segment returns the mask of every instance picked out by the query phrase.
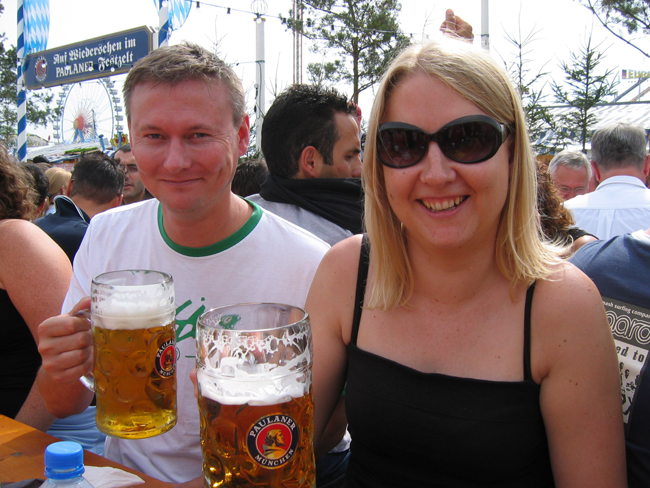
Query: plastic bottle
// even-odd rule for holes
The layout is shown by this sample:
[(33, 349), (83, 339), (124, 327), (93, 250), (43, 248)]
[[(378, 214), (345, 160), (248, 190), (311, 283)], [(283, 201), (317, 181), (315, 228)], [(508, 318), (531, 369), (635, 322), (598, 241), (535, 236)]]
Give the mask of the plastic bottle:
[(51, 444), (46, 448), (44, 457), (45, 461), (45, 473), (46, 480), (40, 488), (94, 488), (83, 476), (85, 469), (83, 461), (83, 449), (81, 445), (75, 442), (63, 441)]

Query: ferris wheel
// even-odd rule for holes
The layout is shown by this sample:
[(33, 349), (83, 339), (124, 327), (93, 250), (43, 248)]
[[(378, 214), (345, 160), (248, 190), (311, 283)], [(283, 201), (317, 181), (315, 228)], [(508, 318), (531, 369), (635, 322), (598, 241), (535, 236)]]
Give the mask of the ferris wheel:
[(110, 141), (116, 133), (123, 131), (122, 120), (122, 107), (118, 96), (118, 92), (114, 87), (114, 82), (108, 78), (102, 78), (63, 86), (59, 95), (58, 106), (61, 114), (54, 136), (60, 143), (69, 144), (96, 141), (102, 136), (105, 141)]

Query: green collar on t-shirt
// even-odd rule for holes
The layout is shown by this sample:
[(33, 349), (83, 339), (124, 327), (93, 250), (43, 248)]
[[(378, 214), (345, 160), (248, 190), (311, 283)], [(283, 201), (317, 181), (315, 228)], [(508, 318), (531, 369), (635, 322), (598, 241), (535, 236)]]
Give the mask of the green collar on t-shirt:
[(163, 239), (170, 248), (179, 253), (189, 257), (202, 257), (216, 254), (226, 250), (232, 247), (241, 241), (252, 232), (262, 217), (262, 210), (257, 204), (247, 201), (253, 208), (253, 213), (244, 225), (232, 235), (223, 240), (208, 246), (195, 248), (182, 246), (172, 241), (164, 229), (162, 207), (159, 203), (158, 212), (158, 224), (159, 230)]

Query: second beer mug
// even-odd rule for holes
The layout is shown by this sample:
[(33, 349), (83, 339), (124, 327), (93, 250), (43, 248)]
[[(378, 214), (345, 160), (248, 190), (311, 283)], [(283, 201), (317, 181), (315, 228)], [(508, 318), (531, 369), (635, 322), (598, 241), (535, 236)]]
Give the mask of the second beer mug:
[(171, 276), (157, 271), (141, 270), (124, 270), (101, 274), (93, 280), (91, 288), (91, 319), (93, 336), (94, 378), (83, 377), (82, 382), (96, 393), (96, 418), (98, 429), (106, 434), (118, 437), (134, 439), (151, 437), (169, 431), (176, 423), (177, 414), (176, 397), (176, 357), (174, 284)]
[(197, 330), (197, 374), (205, 487), (287, 486), (298, 487), (315, 487), (315, 473), (313, 447), (313, 404), (311, 382), (311, 371), (313, 348), (308, 314), (303, 309), (281, 304), (250, 303), (217, 308), (206, 312), (199, 318)]

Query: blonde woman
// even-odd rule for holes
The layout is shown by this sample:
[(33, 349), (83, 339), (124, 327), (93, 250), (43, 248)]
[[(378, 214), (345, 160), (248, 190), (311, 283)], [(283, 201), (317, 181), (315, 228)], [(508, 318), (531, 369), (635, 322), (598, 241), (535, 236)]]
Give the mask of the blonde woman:
[(563, 250), (542, 239), (536, 204), (536, 170), (520, 100), (505, 72), (485, 53), (464, 42), (450, 40), (408, 47), (390, 66), (381, 83), (370, 119), (363, 171), (369, 259), (361, 258), (362, 236), (354, 236), (334, 246), (323, 259), (312, 286), (307, 304), (312, 321), (315, 349), (314, 380), (317, 447), (328, 418), (344, 388), (352, 446), (346, 486), (561, 487), (625, 487), (624, 441), (616, 351), (598, 292), (587, 277), (560, 258)]
[(55, 213), (54, 198), (59, 195), (66, 195), (71, 178), (71, 173), (60, 167), (54, 167), (45, 171), (45, 175), (47, 176), (49, 183), (49, 187), (48, 196), (49, 206), (45, 214)]

